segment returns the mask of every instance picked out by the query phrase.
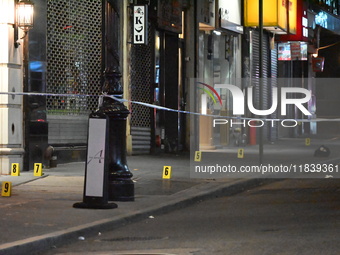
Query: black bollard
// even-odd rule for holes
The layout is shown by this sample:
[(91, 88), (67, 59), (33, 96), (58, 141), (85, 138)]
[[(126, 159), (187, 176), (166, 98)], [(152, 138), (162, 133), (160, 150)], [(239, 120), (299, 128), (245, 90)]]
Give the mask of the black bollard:
[[(90, 141), (91, 135), (89, 127), (88, 161), (86, 166), (84, 195), (83, 202), (74, 204), (75, 208), (98, 208), (102, 209), (115, 208), (118, 206), (113, 203), (108, 203), (108, 201), (134, 201), (134, 184), (131, 179), (133, 175), (128, 169), (126, 155), (126, 122), (128, 114), (130, 113), (124, 104), (108, 96), (105, 96), (101, 105), (98, 110), (90, 115), (90, 123), (94, 121), (98, 123), (94, 129), (101, 125), (105, 125), (102, 129), (102, 142), (99, 142), (105, 145), (100, 146), (93, 151), (94, 145), (89, 143), (98, 143), (98, 141), (94, 140)], [(122, 98), (123, 91), (120, 82), (121, 75), (117, 68), (105, 70), (104, 74), (105, 78), (103, 89), (103, 93), (107, 95), (112, 95), (118, 98)], [(94, 164), (98, 161), (97, 168), (101, 167), (100, 160), (104, 161), (104, 168), (102, 184), (98, 181), (97, 177), (92, 178), (98, 183), (92, 186), (88, 177), (89, 174), (93, 175), (92, 169), (89, 169), (90, 163)], [(98, 185), (103, 185), (103, 196), (92, 196), (92, 190), (98, 190)], [(104, 147), (105, 154), (100, 156), (97, 152), (99, 148)], [(89, 154), (92, 149), (93, 152)]]
[(131, 181), (132, 175), (127, 165), (126, 154), (126, 122), (129, 112), (123, 104), (116, 101), (114, 104), (117, 111), (112, 112), (108, 114), (108, 123), (109, 127), (108, 134), (110, 143), (108, 147), (109, 151), (109, 200), (114, 201), (134, 201), (134, 184), (132, 180)]
[[(128, 114), (130, 113), (123, 103), (120, 102), (109, 97), (104, 97), (102, 106), (97, 113), (107, 115), (108, 125), (108, 131), (107, 135), (108, 147), (108, 169), (109, 173), (108, 192), (108, 197), (110, 201), (134, 201), (134, 184), (131, 179), (133, 175), (129, 170), (126, 157), (126, 122)], [(121, 75), (117, 68), (105, 70), (105, 82), (103, 88), (103, 92), (109, 95), (113, 95), (118, 98), (122, 98), (123, 90), (120, 81)]]

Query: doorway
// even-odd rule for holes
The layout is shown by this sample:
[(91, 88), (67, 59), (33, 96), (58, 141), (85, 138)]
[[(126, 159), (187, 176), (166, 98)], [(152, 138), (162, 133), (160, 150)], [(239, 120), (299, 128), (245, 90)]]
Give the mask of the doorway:
[(155, 103), (174, 110), (175, 111), (165, 111), (155, 110), (154, 115), (155, 139), (156, 143), (155, 144), (156, 151), (162, 151), (170, 153), (176, 153), (183, 150), (184, 138), (184, 119), (183, 114), (176, 112), (184, 107), (184, 89), (183, 78), (184, 72), (183, 68), (184, 44), (177, 34), (164, 31), (157, 31), (155, 34), (155, 76), (154, 99)]

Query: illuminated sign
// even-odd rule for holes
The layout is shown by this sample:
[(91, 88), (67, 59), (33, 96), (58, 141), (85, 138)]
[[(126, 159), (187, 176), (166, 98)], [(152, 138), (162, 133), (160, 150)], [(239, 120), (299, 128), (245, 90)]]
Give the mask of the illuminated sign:
[(320, 26), (329, 30), (337, 34), (340, 34), (340, 24), (338, 18), (334, 16), (323, 11), (320, 11), (315, 17), (315, 23)]
[(227, 1), (218, 1), (219, 19), (219, 27), (234, 31), (238, 33), (243, 33), (243, 27), (241, 24), (241, 0), (231, 0)]
[(327, 29), (328, 27), (328, 15), (324, 12), (322, 11), (318, 13), (315, 17), (315, 23)]
[(302, 31), (303, 37), (309, 38), (308, 37), (308, 19), (306, 17), (302, 17)]
[(307, 60), (307, 42), (293, 41), (291, 42), (278, 43), (278, 60), (284, 61), (297, 60)]
[(295, 21), (291, 16), (292, 10), (289, 10), (289, 28), (290, 34), (280, 36), (280, 41), (308, 41), (308, 28), (307, 7), (307, 3), (302, 0), (297, 0), (296, 3), (296, 9), (295, 14), (293, 14), (295, 17)]
[(148, 24), (147, 19), (147, 6), (143, 5), (135, 5), (133, 8), (133, 43), (136, 44), (147, 44), (147, 28)]
[[(273, 32), (279, 34), (285, 34), (287, 31), (287, 0), (263, 0), (263, 25), (265, 29)], [(245, 26), (259, 26), (259, 0), (244, 0), (244, 17), (245, 21), (244, 22)]]
[(289, 33), (292, 34), (296, 34), (297, 30), (297, 0), (289, 0), (289, 6), (288, 10), (289, 10), (288, 16), (289, 20)]

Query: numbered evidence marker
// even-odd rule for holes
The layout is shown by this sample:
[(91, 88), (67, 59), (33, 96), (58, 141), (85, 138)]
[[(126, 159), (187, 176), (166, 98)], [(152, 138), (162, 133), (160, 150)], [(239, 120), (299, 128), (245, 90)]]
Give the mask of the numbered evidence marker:
[(244, 149), (238, 149), (238, 158), (244, 158)]
[(2, 189), (1, 196), (8, 197), (12, 196), (11, 195), (11, 191), (12, 183), (10, 182), (2, 182)]
[(202, 155), (201, 151), (197, 151), (196, 150), (195, 155), (194, 161), (199, 162), (201, 161), (201, 157)]
[(43, 175), (43, 171), (42, 173), (43, 168), (42, 163), (34, 163), (34, 176), (41, 176)]
[(163, 179), (170, 179), (171, 177), (171, 166), (164, 166), (163, 169)]
[(310, 146), (311, 142), (311, 139), (310, 138), (306, 138), (305, 140), (305, 144), (306, 146)]
[(19, 163), (12, 163), (11, 166), (11, 176), (20, 176), (20, 167)]

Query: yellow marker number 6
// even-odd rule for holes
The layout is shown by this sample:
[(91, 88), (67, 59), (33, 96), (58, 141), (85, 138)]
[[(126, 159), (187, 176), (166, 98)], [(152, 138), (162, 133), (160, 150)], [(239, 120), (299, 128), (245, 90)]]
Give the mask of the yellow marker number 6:
[(171, 177), (171, 166), (164, 166), (163, 169), (163, 179), (170, 179)]

